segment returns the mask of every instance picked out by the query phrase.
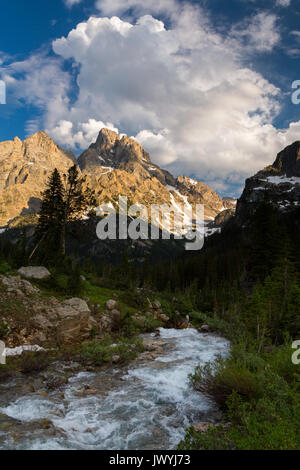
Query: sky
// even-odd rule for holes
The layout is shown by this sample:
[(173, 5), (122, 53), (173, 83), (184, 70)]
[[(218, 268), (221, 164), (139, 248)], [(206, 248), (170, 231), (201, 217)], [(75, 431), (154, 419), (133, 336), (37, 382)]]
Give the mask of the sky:
[(0, 28), (0, 79), (6, 83), (6, 104), (0, 104), (0, 140), (11, 140), (16, 136), (23, 139), (40, 130), (45, 130), (61, 147), (72, 150), (78, 155), (94, 141), (103, 126), (135, 138), (150, 154), (153, 161), (177, 176), (182, 174), (194, 177), (207, 183), (222, 195), (240, 196), (245, 179), (275, 160), (276, 154), (286, 146), (300, 139), (300, 104), (292, 103), (293, 82), (300, 80), (300, 0), (52, 0), (48, 3), (37, 0), (11, 0), (1, 5)]

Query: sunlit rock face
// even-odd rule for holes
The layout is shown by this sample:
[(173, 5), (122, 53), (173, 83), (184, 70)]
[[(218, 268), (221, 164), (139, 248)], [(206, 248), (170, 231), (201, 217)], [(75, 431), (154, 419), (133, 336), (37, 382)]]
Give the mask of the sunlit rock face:
[(45, 132), (39, 132), (22, 142), (17, 136), (13, 141), (1, 142), (0, 145), (0, 226), (4, 226), (12, 219), (21, 214), (35, 213), (39, 210), (41, 193), (44, 189), (50, 175), (56, 167), (63, 173), (67, 172), (68, 168), (74, 164), (75, 158), (74, 153), (62, 150)]
[(221, 199), (218, 194), (205, 184), (185, 176), (181, 176), (176, 179), (167, 171), (162, 169), (151, 161), (150, 156), (136, 140), (104, 128), (100, 131), (96, 141), (76, 159), (73, 153), (63, 150), (44, 132), (40, 132), (22, 142), (16, 137), (13, 141), (0, 143), (0, 227), (6, 225), (18, 216), (37, 213), (40, 207), (41, 193), (45, 188), (47, 181), (54, 168), (58, 169), (61, 174), (65, 174), (70, 166), (77, 162), (90, 187), (95, 190), (98, 205), (109, 202), (117, 208), (119, 195), (127, 196), (129, 205), (138, 204), (143, 205), (150, 209), (151, 204), (167, 204), (173, 209), (182, 213), (188, 207), (190, 211), (193, 204), (203, 204), (205, 209), (204, 215), (206, 220), (211, 222), (221, 212), (229, 208), (234, 208), (235, 200)]
[(149, 155), (138, 142), (133, 139), (118, 134), (108, 129), (102, 129), (96, 141), (79, 157), (78, 162), (82, 171), (86, 174), (89, 183), (97, 193), (99, 203), (108, 202), (114, 203), (119, 194), (127, 196), (130, 202), (136, 204), (142, 204), (148, 207), (152, 204), (167, 204), (175, 208), (180, 207), (183, 211), (184, 205), (199, 204), (205, 204), (205, 220), (212, 220), (223, 210), (228, 207), (215, 191), (205, 184), (182, 175), (176, 179), (168, 172), (160, 168), (152, 162)]

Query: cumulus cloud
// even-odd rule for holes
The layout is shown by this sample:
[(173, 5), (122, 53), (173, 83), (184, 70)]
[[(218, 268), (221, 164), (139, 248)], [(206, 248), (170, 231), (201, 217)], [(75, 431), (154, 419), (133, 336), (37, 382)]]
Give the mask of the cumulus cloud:
[[(66, 36), (53, 42), (53, 51), (60, 60), (73, 60), (74, 72), (72, 76), (65, 76), (58, 59), (35, 65), (29, 74), (29, 64), (18, 65), (28, 70), (28, 77), (22, 80), (28, 97), (31, 88), (36, 103), (43, 111), (45, 127), (60, 145), (83, 150), (94, 140), (102, 127), (108, 127), (135, 137), (150, 153), (154, 162), (178, 174), (191, 174), (211, 184), (214, 188), (228, 192), (241, 187), (245, 178), (272, 161), (277, 151), (293, 140), (299, 130), (300, 124), (295, 122), (288, 130), (279, 131), (271, 124), (280, 111), (279, 90), (259, 74), (245, 65), (250, 62), (251, 54), (269, 52), (280, 41), (275, 15), (261, 13), (234, 27), (225, 35), (216, 32), (204, 10), (191, 4), (169, 0), (146, 1), (132, 0), (97, 0), (101, 15), (129, 14), (126, 20), (117, 17), (91, 17), (88, 21), (81, 23)], [(46, 96), (45, 85), (38, 80), (41, 72), (48, 78), (52, 102)], [(76, 80), (77, 94), (70, 103), (68, 95), (71, 79)], [(29, 79), (32, 74), (37, 82), (30, 88)], [(169, 21), (162, 21), (168, 15)]]
[(94, 119), (89, 119), (88, 122), (82, 123), (78, 123), (76, 127), (76, 132), (74, 132), (74, 127), (72, 122), (67, 120), (63, 120), (59, 121), (57, 125), (49, 131), (46, 129), (57, 142), (60, 142), (69, 147), (74, 148), (78, 146), (81, 148), (87, 148), (91, 142), (95, 141), (99, 133), (102, 128), (107, 128), (118, 133), (120, 131), (112, 125), (114, 124), (108, 122), (106, 123), (101, 121), (97, 121)]

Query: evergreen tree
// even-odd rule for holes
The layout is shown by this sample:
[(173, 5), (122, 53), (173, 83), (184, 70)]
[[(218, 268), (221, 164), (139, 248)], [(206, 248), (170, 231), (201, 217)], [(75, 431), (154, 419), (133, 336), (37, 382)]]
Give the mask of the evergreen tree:
[(55, 248), (55, 253), (59, 252), (63, 256), (65, 256), (66, 250), (66, 238), (67, 224), (81, 220), (84, 213), (96, 205), (95, 194), (86, 184), (85, 177), (80, 177), (78, 167), (75, 165), (68, 170), (68, 175), (64, 175), (64, 183), (57, 169), (55, 169), (48, 182), (47, 188), (43, 194), (42, 205), (39, 217), (39, 221), (36, 233), (37, 240), (38, 242), (31, 256), (32, 256), (42, 243), (47, 252), (48, 251)]
[(63, 255), (65, 255), (66, 247), (66, 232), (67, 224), (71, 222), (76, 222), (82, 219), (82, 216), (90, 209), (96, 205), (95, 193), (86, 184), (86, 177), (79, 177), (79, 171), (77, 165), (73, 165), (68, 171), (68, 175), (64, 177), (65, 181), (64, 196), (64, 208), (62, 221), (61, 242), (61, 247)]
[(39, 218), (39, 222), (36, 231), (36, 236), (37, 244), (31, 254), (30, 258), (32, 257), (38, 248), (43, 247), (45, 252), (49, 250), (50, 254), (53, 249), (59, 247), (60, 243), (62, 229), (64, 210), (64, 189), (60, 175), (57, 169), (55, 169), (49, 179), (46, 190), (42, 193), (42, 203)]

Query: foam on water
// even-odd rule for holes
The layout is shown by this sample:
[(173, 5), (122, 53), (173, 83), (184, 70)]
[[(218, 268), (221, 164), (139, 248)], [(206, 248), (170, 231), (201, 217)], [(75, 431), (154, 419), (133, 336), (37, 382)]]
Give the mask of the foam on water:
[(78, 396), (78, 392), (85, 383), (93, 388), (97, 382), (108, 373), (90, 373), (82, 372), (72, 377), (64, 391), (64, 399), (61, 398), (61, 392), (55, 391), (45, 397), (29, 394), (19, 398), (4, 408), (0, 409), (0, 413), (25, 423), (45, 418), (51, 421), (58, 432), (54, 437), (42, 429), (37, 432), (27, 433), (24, 438), (14, 442), (7, 435), (3, 444), (0, 437), (0, 448), (30, 449), (173, 449), (183, 437), (185, 427), (200, 420), (214, 410), (214, 404), (206, 397), (194, 391), (191, 387), (188, 377), (198, 363), (205, 363), (213, 359), (219, 354), (226, 355), (229, 345), (227, 341), (216, 336), (199, 334), (196, 330), (190, 329), (185, 330), (161, 329), (161, 338), (172, 345), (172, 349), (154, 361), (143, 364), (135, 364), (125, 372), (121, 380), (114, 382), (112, 389), (106, 395)]

